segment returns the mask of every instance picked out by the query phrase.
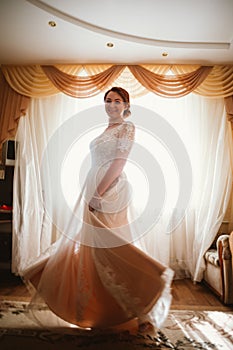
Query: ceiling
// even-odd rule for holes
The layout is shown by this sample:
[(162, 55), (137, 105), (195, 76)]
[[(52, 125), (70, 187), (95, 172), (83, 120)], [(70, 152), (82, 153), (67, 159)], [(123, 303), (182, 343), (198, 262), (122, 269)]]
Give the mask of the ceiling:
[[(0, 0), (0, 64), (21, 64), (104, 63), (127, 64), (148, 63), (225, 64), (233, 64), (233, 0), (90, 0)], [(49, 25), (51, 21), (56, 23), (54, 27)], [(112, 43), (114, 47), (108, 47), (106, 43)]]

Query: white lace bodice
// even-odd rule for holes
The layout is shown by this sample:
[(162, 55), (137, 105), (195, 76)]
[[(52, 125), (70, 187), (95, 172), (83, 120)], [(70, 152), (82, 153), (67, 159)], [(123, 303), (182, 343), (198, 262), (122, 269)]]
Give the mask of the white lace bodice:
[(107, 129), (100, 135), (91, 142), (90, 146), (92, 161), (92, 167), (105, 167), (110, 165), (113, 160), (117, 157), (122, 157), (127, 156), (132, 146), (134, 140), (135, 128), (132, 122), (124, 122), (118, 126), (111, 129)]

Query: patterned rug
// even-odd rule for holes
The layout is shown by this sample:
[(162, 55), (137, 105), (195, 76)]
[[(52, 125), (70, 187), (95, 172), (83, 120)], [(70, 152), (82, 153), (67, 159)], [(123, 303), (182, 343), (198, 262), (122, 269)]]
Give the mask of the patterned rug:
[(128, 331), (123, 331), (116, 333), (97, 331), (86, 331), (75, 328), (49, 329), (41, 328), (27, 317), (27, 302), (5, 301), (0, 301), (0, 350), (18, 349), (29, 350), (36, 350), (40, 349), (47, 350), (58, 350), (62, 349), (67, 350), (79, 349), (84, 350), (126, 350), (159, 349), (170, 349), (181, 350), (202, 349), (233, 350), (233, 312), (213, 311), (171, 310), (167, 320), (163, 327), (159, 330), (148, 333), (135, 333), (133, 334)]

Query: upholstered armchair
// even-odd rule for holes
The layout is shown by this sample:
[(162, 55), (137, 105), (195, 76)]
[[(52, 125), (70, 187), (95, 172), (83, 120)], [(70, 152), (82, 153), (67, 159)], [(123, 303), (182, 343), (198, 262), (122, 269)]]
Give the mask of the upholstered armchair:
[(217, 239), (215, 248), (212, 246), (205, 254), (206, 268), (204, 274), (204, 282), (220, 297), (221, 301), (225, 304), (233, 304), (233, 231), (230, 235), (224, 234), (220, 235)]

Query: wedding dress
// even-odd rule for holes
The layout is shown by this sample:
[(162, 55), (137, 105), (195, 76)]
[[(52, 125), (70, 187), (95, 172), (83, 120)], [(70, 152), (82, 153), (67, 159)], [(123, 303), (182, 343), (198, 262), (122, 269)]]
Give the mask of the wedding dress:
[[(24, 280), (34, 286), (39, 296), (48, 306), (51, 311), (61, 319), (73, 325), (85, 328), (105, 328), (117, 326), (126, 323), (131, 320), (143, 317), (148, 314), (157, 328), (165, 320), (169, 310), (171, 299), (170, 286), (173, 275), (173, 271), (147, 255), (134, 244), (134, 233), (128, 218), (128, 211), (131, 204), (131, 187), (124, 172), (116, 179), (102, 196), (100, 210), (90, 211), (88, 205), (98, 184), (113, 160), (117, 157), (127, 157), (133, 144), (134, 136), (134, 125), (130, 122), (125, 122), (111, 129), (107, 129), (90, 144), (92, 164), (81, 196), (84, 200), (83, 220), (81, 229), (72, 237), (64, 235), (60, 241), (48, 255), (38, 263), (30, 266), (24, 274)], [(76, 208), (80, 206), (81, 201), (79, 197)]]

